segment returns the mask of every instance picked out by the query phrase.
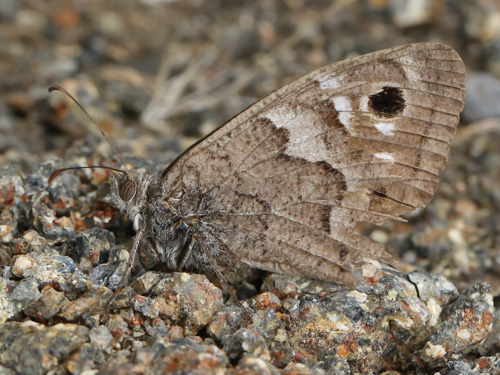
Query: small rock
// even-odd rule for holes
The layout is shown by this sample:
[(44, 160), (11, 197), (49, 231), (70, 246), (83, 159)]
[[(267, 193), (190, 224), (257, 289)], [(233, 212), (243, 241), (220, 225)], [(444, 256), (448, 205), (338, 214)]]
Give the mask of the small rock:
[(115, 245), (115, 238), (112, 232), (99, 228), (93, 228), (77, 234), (67, 242), (67, 255), (69, 256), (77, 263), (81, 262), (83, 257), (90, 259), (93, 265), (95, 266), (100, 263), (108, 260), (108, 253)]
[(106, 284), (114, 270), (113, 269), (110, 265), (106, 264), (101, 264), (93, 268), (89, 271), (89, 275), (90, 279), (94, 285), (101, 286), (106, 285)]
[(119, 315), (113, 314), (105, 324), (108, 329), (117, 342), (121, 342), (122, 341), (125, 334), (127, 334), (128, 330), (128, 325), (123, 318)]
[(96, 343), (93, 342), (89, 343), (84, 343), (81, 347), (76, 353), (72, 354), (68, 360), (64, 364), (66, 370), (73, 374), (91, 375), (95, 374), (96, 368), (98, 368), (106, 362), (106, 358), (102, 351), (100, 346)]
[(235, 368), (228, 370), (226, 374), (229, 375), (279, 375), (280, 371), (274, 366), (268, 362), (259, 357), (254, 356), (249, 354), (244, 354), (240, 360)]
[(239, 327), (243, 317), (244, 313), (244, 309), (236, 305), (227, 305), (222, 308), (218, 310), (213, 319), (207, 328), (207, 333), (212, 337), (220, 341), (221, 341), (224, 336), (234, 333)]
[(48, 180), (50, 176), (55, 169), (59, 168), (61, 164), (61, 160), (57, 159), (53, 159), (37, 165), (30, 173), (26, 175), (25, 182), (25, 188), (26, 194), (34, 198), (46, 193), (45, 192), (48, 185)]
[(157, 273), (148, 271), (139, 277), (129, 286), (134, 289), (136, 293), (144, 295), (147, 294), (160, 279)]
[(74, 235), (75, 224), (73, 219), (65, 216), (57, 218), (55, 212), (42, 202), (38, 202), (33, 205), (34, 226), (37, 230), (44, 235), (44, 237), (55, 242), (66, 240)]
[(35, 323), (31, 321), (21, 322), (9, 322), (4, 325), (0, 331), (0, 350), (0, 363), (18, 373), (24, 374), (43, 375), (50, 371), (58, 368), (58, 365), (68, 359), (70, 355), (79, 349), (88, 339), (88, 329), (82, 326), (71, 324), (59, 324), (49, 327)]
[(131, 298), (131, 305), (134, 310), (141, 313), (146, 317), (151, 318), (158, 318), (159, 314), (160, 305), (156, 299), (146, 297), (141, 295), (137, 295)]
[(281, 302), (279, 298), (277, 296), (270, 292), (265, 292), (261, 294), (260, 294), (255, 297), (254, 298), (256, 302), (256, 307), (259, 309), (263, 310), (268, 307), (272, 307), (274, 309), (278, 309), (276, 308), (281, 307)]
[(145, 328), (146, 333), (150, 336), (165, 337), (170, 337), (169, 334), (169, 328), (165, 322), (161, 319), (160, 318), (156, 318), (151, 320), (150, 323), (146, 322), (143, 324)]
[(4, 167), (0, 169), (0, 238), (3, 243), (8, 243), (12, 241), (18, 233), (18, 223), (25, 223), (28, 219), (29, 206), (25, 194), (23, 175), (19, 169), (14, 167)]
[(16, 276), (20, 277), (24, 277), (24, 273), (28, 274), (30, 271), (35, 265), (35, 263), (31, 256), (27, 256), (21, 255), (16, 258), (13, 262), (11, 269), (13, 274)]
[(442, 363), (446, 360), (451, 360), (455, 354), (466, 355), (475, 349), (473, 345), (480, 342), (487, 337), (492, 330), (493, 326), (493, 301), (490, 292), (491, 287), (483, 283), (477, 283), (472, 289), (461, 295), (448, 307), (444, 313), (446, 318), (440, 325), (436, 333), (429, 338), (422, 349), (414, 354), (421, 361), (432, 367), (434, 367)]
[(96, 344), (104, 351), (108, 352), (111, 348), (113, 341), (113, 337), (109, 329), (105, 326), (100, 326), (90, 330), (89, 337), (91, 342)]
[(9, 299), (15, 303), (20, 304), (23, 308), (29, 304), (38, 300), (42, 296), (38, 289), (37, 284), (30, 280), (23, 280), (14, 287), (9, 294)]
[(52, 251), (47, 253), (32, 252), (14, 257), (11, 265), (13, 274), (18, 277), (26, 279), (29, 278), (37, 283), (39, 289), (48, 284), (52, 284), (57, 285), (57, 289), (75, 294), (85, 291), (90, 285), (90, 281), (87, 275), (83, 274), (76, 266), (71, 258), (59, 255), (56, 251)]
[(414, 271), (408, 275), (409, 280), (416, 285), (420, 297), (423, 301), (427, 302), (432, 299), (439, 300), (441, 304), (445, 305), (456, 299), (459, 294), (455, 286), (444, 277), (440, 275), (433, 275), (420, 271)]
[(256, 332), (263, 336), (265, 338), (270, 354), (273, 359), (272, 363), (278, 367), (283, 367), (292, 359), (293, 353), (292, 347), (290, 345), (284, 321), (280, 319), (281, 312), (279, 313), (271, 307), (268, 307), (263, 310), (257, 310), (251, 317), (252, 323), (246, 327)]
[(22, 238), (18, 238), (13, 241), (14, 245), (14, 254), (25, 254), (31, 252), (41, 252), (43, 253), (48, 252), (52, 252), (53, 250), (47, 240), (43, 237), (35, 230), (32, 229), (25, 232)]
[(268, 361), (270, 360), (270, 354), (265, 341), (264, 337), (256, 332), (245, 329), (241, 329), (231, 335), (225, 336), (222, 340), (225, 352), (231, 360), (240, 358), (244, 353), (248, 353), (263, 360)]
[(88, 313), (84, 313), (80, 316), (82, 324), (86, 326), (86, 327), (90, 329), (95, 328), (99, 326), (101, 322), (100, 316), (98, 314)]
[(113, 293), (111, 290), (105, 287), (100, 288), (89, 292), (81, 297), (71, 301), (64, 310), (56, 315), (71, 322), (76, 321), (84, 314), (104, 314), (106, 311), (106, 306)]
[(46, 190), (49, 194), (50, 201), (53, 202), (52, 207), (56, 212), (61, 213), (65, 212), (69, 206), (74, 205), (74, 199), (80, 195), (81, 187), (80, 179), (74, 173), (63, 173), (54, 180), (51, 185), (47, 186)]
[(9, 296), (10, 291), (16, 286), (15, 282), (8, 280), (4, 278), (0, 278), (0, 324), (2, 324), (22, 310), (22, 306), (18, 303), (10, 299)]
[(224, 373), (229, 363), (223, 351), (213, 345), (192, 344), (187, 346), (183, 345), (174, 345), (160, 346), (151, 348), (139, 349), (136, 357), (137, 363), (142, 365), (148, 368), (148, 373), (154, 374), (183, 372), (211, 374)]
[(406, 28), (413, 27), (429, 23), (436, 16), (436, 12), (440, 8), (436, 8), (431, 0), (413, 0), (408, 2), (394, 1), (389, 2), (393, 15), (394, 23), (401, 28)]
[(123, 278), (127, 272), (129, 255), (128, 251), (124, 249), (112, 249), (110, 252), (110, 257), (107, 265), (102, 265), (93, 269), (90, 274), (93, 281), (99, 285), (105, 285), (111, 289), (116, 290)]
[(281, 375), (313, 375), (313, 373), (311, 369), (307, 366), (301, 363), (297, 363), (291, 362), (290, 363), (286, 365), (286, 367), (282, 370)]
[(184, 331), (181, 326), (175, 325), (169, 329), (169, 335), (171, 339), (179, 339), (184, 338)]
[(223, 298), (221, 290), (209, 282), (205, 275), (181, 273), (161, 274), (161, 280), (152, 288), (152, 296), (161, 296), (166, 300), (177, 306), (177, 316), (172, 317), (175, 323), (179, 324), (181, 321), (186, 335), (193, 335), (210, 322), (215, 314), (223, 305)]
[(276, 333), (279, 328), (284, 328), (283, 323), (274, 309), (269, 307), (264, 310), (259, 310), (252, 315), (252, 322), (250, 328), (254, 330), (263, 336), (267, 339), (274, 339)]

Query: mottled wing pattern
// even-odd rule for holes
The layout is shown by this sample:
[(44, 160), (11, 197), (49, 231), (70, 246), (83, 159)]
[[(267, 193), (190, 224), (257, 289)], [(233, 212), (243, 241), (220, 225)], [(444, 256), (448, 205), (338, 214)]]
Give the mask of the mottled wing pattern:
[(392, 257), (384, 251), (383, 246), (356, 232), (353, 227), (359, 222), (382, 223), (423, 207), (430, 201), (437, 187), (439, 173), (443, 170), (464, 102), (464, 65), (456, 52), (445, 44), (421, 43), (385, 50), (336, 63), (313, 72), (277, 90), (253, 105), (187, 151), (162, 176), (167, 186), (182, 186), (186, 199), (191, 199), (186, 210), (199, 215), (198, 230), (203, 239), (231, 252), (244, 262), (253, 266), (277, 272), (302, 275), (322, 280), (349, 283), (349, 274), (345, 272), (348, 262), (369, 257), (392, 263)]

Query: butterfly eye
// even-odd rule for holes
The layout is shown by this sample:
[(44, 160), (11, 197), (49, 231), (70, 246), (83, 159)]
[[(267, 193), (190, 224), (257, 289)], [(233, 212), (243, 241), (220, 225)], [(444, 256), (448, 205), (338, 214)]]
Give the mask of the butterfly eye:
[(119, 185), (119, 195), (122, 200), (127, 201), (131, 200), (135, 195), (136, 194), (137, 186), (136, 182), (131, 180), (126, 180), (126, 181)]

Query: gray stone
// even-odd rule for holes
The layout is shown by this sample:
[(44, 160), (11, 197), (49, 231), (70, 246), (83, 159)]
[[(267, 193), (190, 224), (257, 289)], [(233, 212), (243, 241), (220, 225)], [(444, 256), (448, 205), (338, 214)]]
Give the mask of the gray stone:
[(227, 371), (227, 375), (251, 374), (268, 375), (276, 375), (280, 374), (280, 370), (267, 361), (263, 359), (259, 356), (255, 356), (250, 354), (243, 354), (236, 367)]
[(212, 319), (217, 311), (223, 306), (222, 291), (209, 282), (205, 275), (181, 273), (176, 272), (171, 274), (161, 275), (161, 280), (152, 288), (152, 295), (161, 297), (174, 306), (177, 311), (173, 319), (174, 323), (182, 322), (186, 335), (195, 334), (202, 328), (206, 326)]
[(33, 280), (40, 289), (50, 283), (56, 284), (63, 292), (81, 293), (91, 286), (89, 277), (79, 270), (71, 258), (59, 255), (56, 251), (52, 251), (46, 253), (32, 252), (14, 257), (12, 261), (11, 270), (14, 275), (21, 278)]
[(29, 316), (38, 320), (48, 320), (53, 317), (61, 311), (65, 309), (70, 302), (65, 296), (63, 292), (56, 291), (51, 285), (46, 285), (42, 290), (40, 299), (30, 304), (24, 309), (24, 313)]
[(58, 324), (54, 326), (47, 327), (30, 321), (20, 323), (16, 322), (9, 322), (3, 325), (2, 330), (0, 330), (0, 363), (5, 366), (19, 373), (25, 374), (42, 375), (50, 371), (58, 369), (58, 364), (64, 362), (70, 355), (81, 347), (88, 339), (88, 329), (82, 326), (70, 324)]
[(262, 359), (268, 361), (270, 360), (270, 354), (266, 344), (266, 341), (263, 336), (254, 331), (251, 331), (247, 329), (241, 329), (231, 335), (225, 336), (222, 340), (224, 350), (231, 360), (239, 359), (244, 353), (248, 353), (254, 356)]
[(91, 342), (96, 344), (104, 351), (108, 351), (111, 349), (113, 342), (113, 337), (109, 329), (105, 326), (100, 326), (94, 328), (90, 330), (89, 337)]

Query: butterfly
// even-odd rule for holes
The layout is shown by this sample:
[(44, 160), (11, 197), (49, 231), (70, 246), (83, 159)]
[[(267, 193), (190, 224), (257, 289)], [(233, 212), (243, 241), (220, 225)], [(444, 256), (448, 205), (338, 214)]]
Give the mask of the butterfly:
[(196, 270), (207, 273), (214, 272), (224, 285), (224, 273), (240, 263), (264, 270), (353, 286), (358, 282), (350, 267), (351, 262), (371, 258), (392, 264), (397, 263), (381, 244), (357, 232), (355, 226), (361, 222), (380, 224), (426, 206), (433, 196), (448, 155), (450, 141), (455, 133), (464, 102), (465, 67), (457, 52), (441, 43), (418, 43), (388, 49), (352, 58), (324, 67), (283, 86), (257, 102), (193, 145), (168, 166), (158, 179), (145, 172), (119, 171), (112, 177), (111, 192), (117, 207), (128, 215), (136, 232), (129, 259), (129, 270), (138, 252), (142, 264), (147, 268), (163, 265), (176, 270)]

